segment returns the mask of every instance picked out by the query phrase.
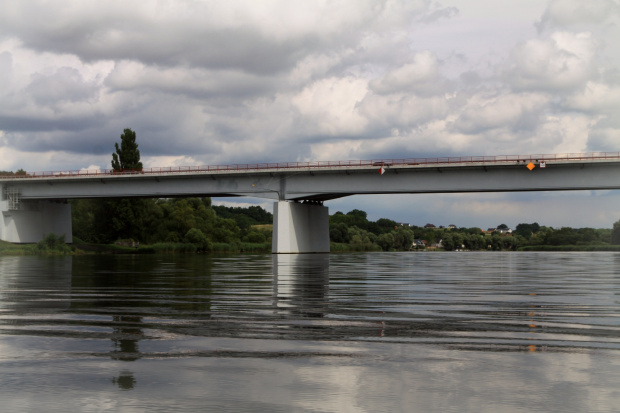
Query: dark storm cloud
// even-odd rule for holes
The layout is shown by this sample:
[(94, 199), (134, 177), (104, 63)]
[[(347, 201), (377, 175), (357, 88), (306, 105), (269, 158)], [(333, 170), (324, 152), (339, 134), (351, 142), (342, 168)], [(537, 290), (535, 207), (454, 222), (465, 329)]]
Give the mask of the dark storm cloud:
[(56, 70), (52, 75), (46, 75), (38, 73), (33, 74), (31, 83), (25, 88), (26, 92), (30, 94), (35, 102), (40, 105), (52, 105), (66, 101), (73, 102), (86, 101), (94, 98), (98, 95), (99, 88), (97, 84), (93, 82), (85, 82), (78, 70), (74, 68), (63, 67)]
[[(38, 33), (31, 38), (25, 38), (24, 45), (33, 49), (75, 54), (85, 61), (90, 62), (102, 60), (134, 60), (150, 65), (156, 65), (168, 67), (180, 66), (219, 69), (233, 68), (250, 73), (264, 74), (285, 71), (291, 68), (301, 56), (317, 48), (319, 44), (318, 39), (310, 36), (287, 39), (280, 42), (271, 41), (258, 32), (249, 28), (210, 30), (206, 28), (178, 35), (166, 27), (153, 27), (138, 32), (126, 31), (116, 39), (111, 29), (98, 32), (74, 33)], [(111, 41), (98, 42), (97, 39), (115, 38)]]
[[(360, 29), (364, 30), (364, 25), (381, 24), (381, 11), (378, 7), (375, 16), (369, 12), (358, 21), (353, 21), (354, 26), (333, 27), (329, 35), (320, 31), (320, 27), (299, 29), (290, 28), (287, 33), (276, 35), (272, 34), (282, 29), (274, 25), (284, 23), (272, 18), (269, 23), (274, 27), (269, 27), (259, 20), (242, 18), (246, 13), (239, 12), (239, 21), (219, 22), (213, 15), (216, 3), (182, 2), (167, 15), (152, 13), (146, 6), (143, 10), (137, 6), (114, 8), (112, 3), (99, 9), (78, 3), (74, 4), (75, 12), (68, 11), (68, 4), (53, 8), (36, 1), (8, 10), (0, 20), (0, 32), (6, 36), (19, 38), (25, 47), (41, 52), (77, 55), (82, 61), (91, 62), (103, 60), (125, 60), (138, 61), (148, 65), (197, 67), (215, 69), (234, 69), (256, 74), (281, 73), (291, 69), (302, 58), (315, 52), (329, 50), (340, 51), (349, 47), (356, 47), (359, 41)], [(42, 15), (39, 5), (51, 15)], [(414, 12), (422, 7), (418, 5), (412, 8)]]

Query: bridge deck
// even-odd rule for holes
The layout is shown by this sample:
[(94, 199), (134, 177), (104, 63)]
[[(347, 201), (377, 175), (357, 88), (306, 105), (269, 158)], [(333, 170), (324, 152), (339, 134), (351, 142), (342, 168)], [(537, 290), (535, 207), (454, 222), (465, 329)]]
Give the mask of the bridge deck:
[(365, 170), (378, 168), (382, 166), (393, 168), (423, 168), (510, 165), (526, 164), (530, 162), (563, 163), (591, 163), (620, 161), (620, 152), (597, 152), (595, 153), (575, 153), (553, 154), (482, 156), (419, 158), (331, 161), (293, 162), (242, 164), (144, 168), (140, 171), (134, 170), (117, 171), (112, 169), (29, 172), (22, 174), (0, 175), (0, 182), (18, 179), (81, 178), (89, 178), (116, 177), (140, 175), (163, 176), (173, 174), (185, 175), (206, 174), (228, 174), (256, 172), (268, 173), (279, 172), (299, 172), (315, 170), (333, 171), (345, 169), (352, 170)]
[[(620, 189), (620, 153), (597, 153), (589, 154), (533, 155), (487, 157), (430, 158), (357, 161), (304, 162), (191, 167), (150, 168), (139, 171), (106, 171), (41, 172), (0, 178), (5, 201), (12, 192), (21, 200), (40, 200), (106, 197), (160, 197), (210, 196), (219, 197), (244, 196), (281, 200), (304, 200), (323, 201), (358, 194), (486, 192)], [(530, 162), (534, 165), (532, 171), (526, 167)]]

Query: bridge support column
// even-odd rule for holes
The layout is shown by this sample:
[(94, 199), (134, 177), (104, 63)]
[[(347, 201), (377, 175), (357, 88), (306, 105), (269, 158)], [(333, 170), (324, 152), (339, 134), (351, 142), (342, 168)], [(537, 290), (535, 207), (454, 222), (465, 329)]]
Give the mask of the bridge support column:
[(272, 241), (272, 253), (277, 254), (320, 253), (330, 253), (329, 230), (329, 215), (327, 207), (320, 205), (306, 204), (284, 201), (274, 202), (274, 223)]
[(41, 201), (20, 201), (19, 203), (9, 202), (9, 200), (2, 200), (0, 203), (0, 210), (2, 211), (0, 225), (0, 239), (6, 241), (14, 243), (35, 243), (41, 240), (46, 234), (53, 233), (59, 236), (64, 235), (66, 243), (72, 243), (71, 205), (65, 202)]

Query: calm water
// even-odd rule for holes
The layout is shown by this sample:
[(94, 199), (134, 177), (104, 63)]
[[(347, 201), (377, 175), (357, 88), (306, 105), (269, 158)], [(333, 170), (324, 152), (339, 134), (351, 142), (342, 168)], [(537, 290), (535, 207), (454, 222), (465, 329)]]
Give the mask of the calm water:
[(372, 253), (292, 256), (250, 255), (217, 257), (199, 256), (89, 256), (56, 258), (0, 257), (0, 410), (4, 412), (70, 411), (99, 412), (209, 411), (266, 412), (620, 412), (620, 253)]

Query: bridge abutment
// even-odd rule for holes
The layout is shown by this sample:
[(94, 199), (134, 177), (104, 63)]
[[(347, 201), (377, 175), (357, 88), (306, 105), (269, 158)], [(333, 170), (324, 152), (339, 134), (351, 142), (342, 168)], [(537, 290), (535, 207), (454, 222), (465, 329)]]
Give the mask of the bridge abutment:
[(277, 254), (320, 253), (330, 253), (329, 230), (329, 217), (328, 208), (322, 205), (308, 204), (285, 201), (274, 202), (274, 223), (272, 241), (272, 253)]
[(20, 200), (18, 192), (12, 192), (3, 188), (0, 204), (1, 217), (0, 224), (0, 240), (16, 243), (35, 243), (41, 241), (46, 234), (53, 233), (59, 236), (64, 235), (66, 243), (72, 243), (71, 205), (67, 202), (42, 200)]

